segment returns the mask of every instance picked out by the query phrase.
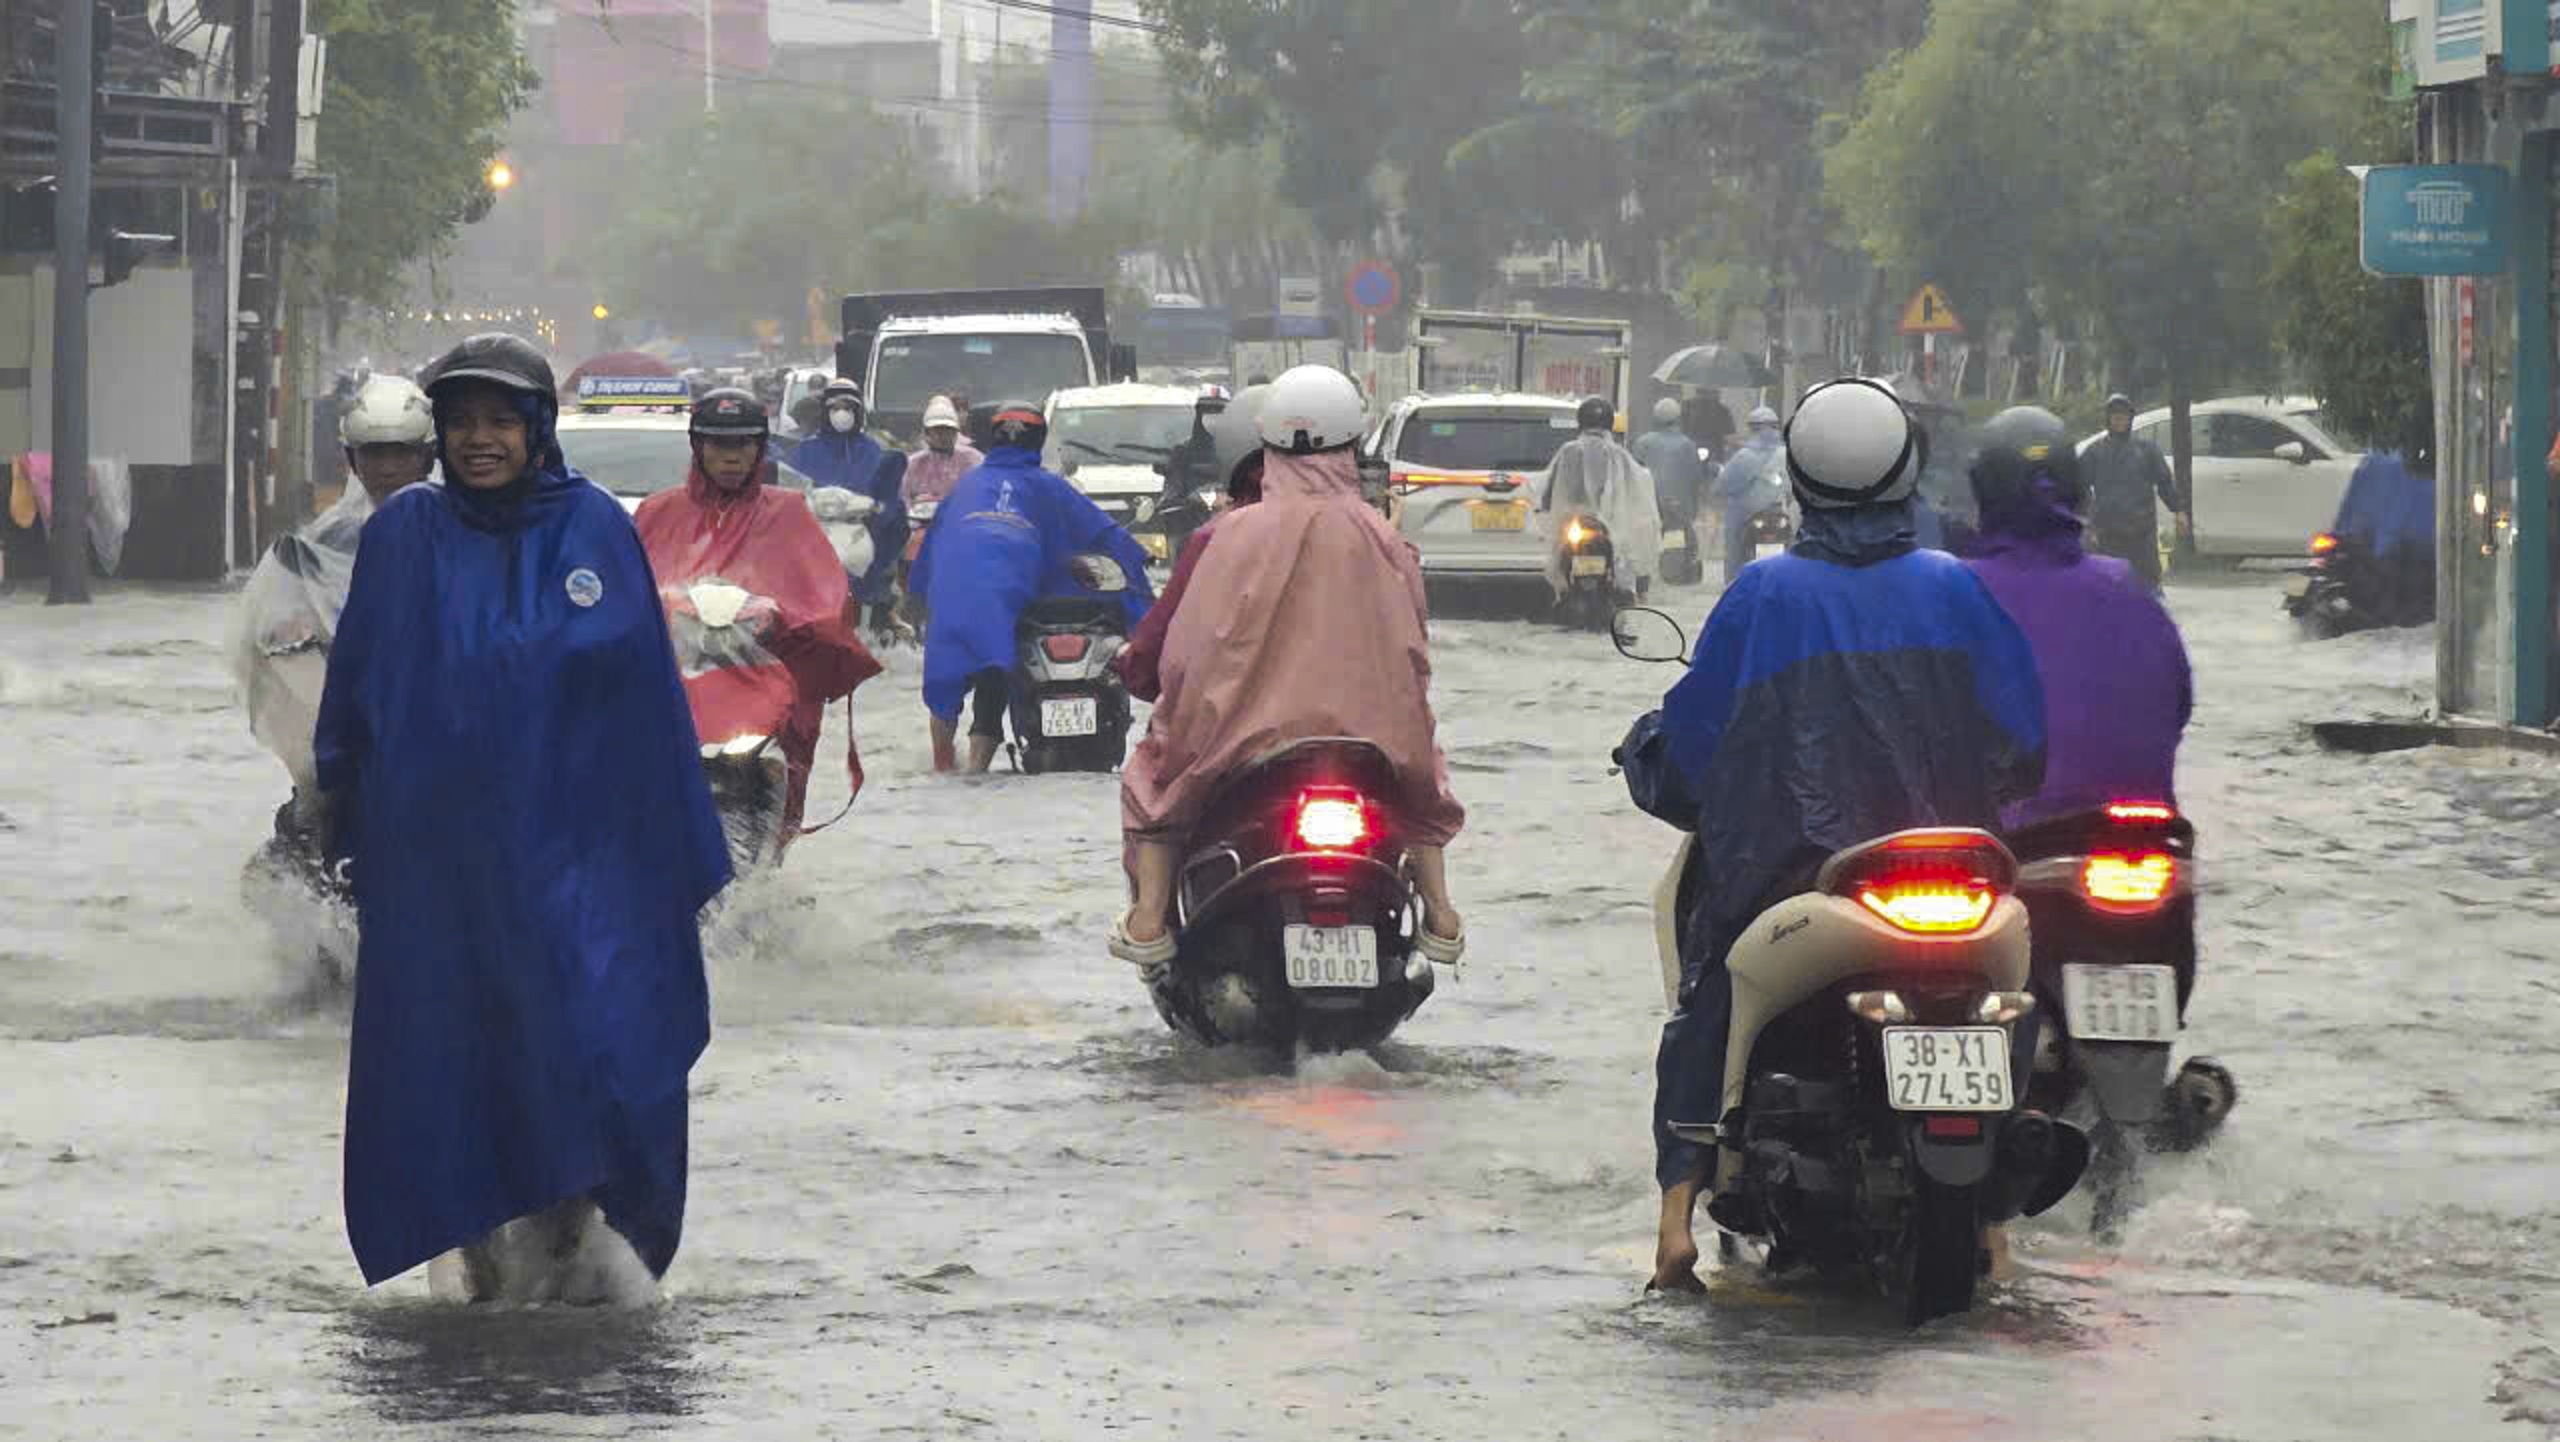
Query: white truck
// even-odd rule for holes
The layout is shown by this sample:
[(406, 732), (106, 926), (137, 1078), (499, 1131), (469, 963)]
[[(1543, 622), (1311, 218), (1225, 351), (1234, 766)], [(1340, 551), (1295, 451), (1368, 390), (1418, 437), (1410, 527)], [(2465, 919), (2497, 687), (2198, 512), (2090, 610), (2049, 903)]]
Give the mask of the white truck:
[(871, 429), (904, 447), (919, 445), (922, 411), (936, 394), (968, 404), (967, 429), (974, 443), (985, 446), (985, 422), (998, 404), (1019, 399), (1039, 403), (1055, 392), (1135, 376), (1135, 348), (1110, 344), (1104, 290), (1099, 287), (1039, 287), (1035, 288), (856, 294), (844, 297), (836, 373), (862, 379)]
[(1534, 395), (1579, 400), (1597, 395), (1608, 399), (1623, 416), (1631, 403), (1633, 323), (1622, 319), (1561, 317), (1524, 312), (1478, 312), (1423, 307), (1414, 313), (1411, 349), (1414, 392), (1436, 396), (1465, 393)]

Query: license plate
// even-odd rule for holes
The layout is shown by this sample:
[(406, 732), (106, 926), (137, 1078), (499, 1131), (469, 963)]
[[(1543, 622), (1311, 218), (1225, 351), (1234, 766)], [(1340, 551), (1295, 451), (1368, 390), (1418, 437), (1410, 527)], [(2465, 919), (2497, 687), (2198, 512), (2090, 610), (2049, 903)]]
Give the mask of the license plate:
[(2308, 594), (2312, 584), (2312, 578), (2307, 575), (2296, 574), (2287, 577), (2284, 582), (2284, 594), (2289, 598), (2298, 599)]
[(1896, 1111), (2000, 1112), (2010, 1109), (2012, 1096), (2009, 1038), (2005, 1029), (1997, 1027), (1930, 1028), (1926, 1027), (1888, 1027), (1882, 1031), (1888, 1098)]
[(1090, 696), (1041, 700), (1041, 732), (1047, 737), (1093, 736), (1099, 731), (1098, 700)]
[(1309, 925), (1284, 926), (1284, 953), (1287, 983), (1294, 989), (1375, 988), (1379, 983), (1379, 948), (1377, 931), (1371, 927), (1321, 927)]
[(2064, 1013), (2072, 1037), (2085, 1041), (2173, 1042), (2177, 1031), (2175, 969), (2164, 965), (2113, 966), (2066, 964), (2063, 968)]
[(1609, 573), (1610, 564), (1608, 558), (1592, 556), (1577, 556), (1572, 559), (1571, 574), (1577, 578), (1605, 576)]
[(1673, 530), (1663, 536), (1662, 546), (1663, 550), (1676, 550), (1687, 549), (1689, 543), (1687, 534), (1683, 531)]
[(1476, 503), (1469, 506), (1473, 530), (1516, 532), (1526, 530), (1527, 507), (1509, 503)]

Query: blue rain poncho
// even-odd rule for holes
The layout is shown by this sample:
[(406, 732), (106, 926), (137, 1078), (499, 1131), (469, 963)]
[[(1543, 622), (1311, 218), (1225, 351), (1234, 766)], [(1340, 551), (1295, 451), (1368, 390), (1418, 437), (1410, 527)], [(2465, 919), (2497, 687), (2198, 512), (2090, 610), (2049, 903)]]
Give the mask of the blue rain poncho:
[(673, 1260), (684, 1212), (687, 1072), (709, 1039), (707, 989), (695, 914), (729, 879), (730, 867), (650, 568), (628, 516), (537, 435), (542, 464), (499, 492), (426, 484), (404, 490), (369, 521), (331, 654), (315, 744), (320, 785), (343, 799), (362, 934), (348, 1075), (344, 1184), (349, 1236), (366, 1281), (381, 1282), (516, 1218), (589, 1195), (655, 1273)]
[(1133, 537), (1066, 480), (1041, 468), (1036, 450), (999, 446), (944, 498), (909, 575), (909, 588), (929, 605), (923, 683), (926, 706), (937, 718), (956, 719), (972, 678), (984, 670), (1013, 670), (1018, 620), (1034, 599), (1056, 595), (1093, 595), (1074, 578), (1068, 564), (1077, 553), (1096, 552), (1112, 556), (1127, 577), (1128, 590), (1119, 594), (1133, 631), (1152, 603), (1144, 552)]

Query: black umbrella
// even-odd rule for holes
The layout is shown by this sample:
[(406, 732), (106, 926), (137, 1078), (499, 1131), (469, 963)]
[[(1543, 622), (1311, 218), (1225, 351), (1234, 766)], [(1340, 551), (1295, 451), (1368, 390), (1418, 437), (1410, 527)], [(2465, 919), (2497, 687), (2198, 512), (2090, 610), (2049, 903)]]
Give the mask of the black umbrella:
[(1653, 372), (1653, 379), (1660, 384), (1689, 386), (1704, 389), (1755, 388), (1771, 384), (1774, 378), (1756, 356), (1717, 342), (1688, 346), (1667, 357)]

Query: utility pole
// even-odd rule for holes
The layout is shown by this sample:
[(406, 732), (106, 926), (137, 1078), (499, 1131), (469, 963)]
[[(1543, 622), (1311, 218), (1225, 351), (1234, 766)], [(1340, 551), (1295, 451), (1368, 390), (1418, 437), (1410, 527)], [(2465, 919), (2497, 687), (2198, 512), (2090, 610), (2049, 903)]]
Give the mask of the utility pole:
[(88, 385), (89, 376), (88, 259), (93, 178), (92, 133), (94, 38), (92, 0), (56, 0), (56, 46), (55, 296), (53, 310), (51, 449), (53, 469), (48, 604), (86, 604), (90, 601)]
[(702, 0), (703, 50), (703, 77), (706, 115), (716, 114), (716, 83), (714, 63), (715, 47), (714, 0)]

